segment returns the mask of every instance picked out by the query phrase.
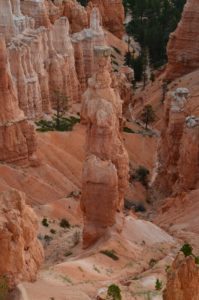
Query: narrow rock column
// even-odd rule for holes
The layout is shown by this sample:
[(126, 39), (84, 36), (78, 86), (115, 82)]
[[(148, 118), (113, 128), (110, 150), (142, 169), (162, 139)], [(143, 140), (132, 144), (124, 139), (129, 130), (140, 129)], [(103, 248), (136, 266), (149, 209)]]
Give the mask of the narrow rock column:
[(84, 216), (84, 220), (83, 243), (84, 247), (90, 246), (102, 236), (106, 234), (108, 228), (112, 226), (116, 223), (116, 214), (122, 210), (123, 204), (124, 192), (128, 185), (128, 155), (124, 147), (120, 131), (122, 116), (122, 102), (118, 94), (111, 87), (111, 77), (109, 71), (109, 67), (111, 48), (104, 46), (96, 46), (94, 50), (97, 69), (96, 73), (88, 80), (88, 88), (83, 97), (82, 110), (81, 114), (82, 120), (87, 126), (86, 158), (83, 168), (82, 193), (81, 206)]

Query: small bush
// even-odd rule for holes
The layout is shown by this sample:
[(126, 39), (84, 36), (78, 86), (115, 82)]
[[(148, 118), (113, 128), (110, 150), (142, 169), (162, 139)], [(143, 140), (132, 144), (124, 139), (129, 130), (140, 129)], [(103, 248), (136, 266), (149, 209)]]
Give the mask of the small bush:
[(111, 299), (116, 300), (122, 300), (121, 294), (121, 290), (120, 289), (117, 285), (113, 284), (108, 287), (108, 291), (107, 293), (108, 297), (111, 297)]
[(187, 243), (185, 243), (180, 250), (182, 252), (184, 252), (182, 253), (186, 256), (185, 257), (192, 255), (192, 253), (193, 249), (191, 245)]
[(100, 253), (105, 255), (116, 261), (120, 259), (119, 258), (116, 254), (114, 250), (103, 250), (101, 251), (100, 252)]
[(149, 181), (148, 177), (150, 173), (148, 169), (143, 166), (139, 166), (135, 171), (133, 175), (132, 174), (130, 179), (132, 180), (141, 182), (143, 186), (148, 187), (148, 181)]
[(49, 225), (47, 218), (43, 218), (42, 223), (43, 226), (48, 227)]
[(35, 122), (37, 126), (38, 126), (37, 131), (43, 132), (54, 131), (72, 131), (75, 124), (80, 122), (80, 118), (74, 117), (72, 116), (67, 118), (65, 117), (60, 117), (59, 120), (59, 126), (57, 126), (57, 119), (54, 115), (51, 121), (46, 120), (42, 120)]
[(161, 282), (159, 279), (156, 279), (155, 289), (157, 290), (161, 290), (163, 286), (162, 280)]
[(70, 228), (70, 224), (67, 220), (63, 218), (60, 222), (60, 227), (65, 228)]
[(55, 229), (51, 229), (50, 232), (50, 233), (55, 234), (56, 234), (56, 230)]
[(129, 133), (135, 133), (135, 131), (134, 131), (128, 127), (124, 127), (123, 130), (124, 132)]

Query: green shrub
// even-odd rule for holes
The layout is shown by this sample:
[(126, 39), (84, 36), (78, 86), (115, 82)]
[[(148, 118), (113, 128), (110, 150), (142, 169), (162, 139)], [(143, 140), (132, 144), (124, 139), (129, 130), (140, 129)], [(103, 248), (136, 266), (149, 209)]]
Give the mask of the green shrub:
[(43, 226), (48, 227), (49, 225), (47, 218), (43, 218), (42, 223)]
[(162, 280), (161, 282), (159, 279), (156, 279), (155, 288), (157, 290), (161, 290), (163, 286)]
[(184, 252), (182, 253), (186, 256), (185, 257), (192, 255), (192, 253), (193, 249), (191, 245), (187, 243), (185, 243), (180, 250), (182, 252)]
[(63, 218), (64, 219), (61, 219), (60, 223), (60, 227), (65, 228), (70, 228), (70, 224), (67, 220)]
[(107, 294), (109, 298), (110, 296), (112, 300), (122, 300), (121, 291), (119, 287), (117, 285), (113, 284), (108, 287), (108, 291)]
[(47, 243), (51, 243), (49, 242), (53, 240), (53, 238), (51, 236), (47, 235), (46, 236), (45, 234), (44, 239)]
[(119, 260), (119, 257), (117, 256), (115, 251), (113, 250), (104, 250), (100, 251), (100, 253), (107, 256), (116, 261)]
[(127, 127), (124, 127), (123, 130), (124, 132), (129, 133), (135, 133), (135, 131)]

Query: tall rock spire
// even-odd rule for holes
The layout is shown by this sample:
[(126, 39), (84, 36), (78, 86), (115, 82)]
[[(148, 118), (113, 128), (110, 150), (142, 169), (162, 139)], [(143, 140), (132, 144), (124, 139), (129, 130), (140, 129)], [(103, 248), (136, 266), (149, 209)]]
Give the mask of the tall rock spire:
[(105, 234), (108, 228), (116, 223), (116, 213), (122, 210), (123, 204), (124, 192), (128, 184), (128, 155), (124, 147), (120, 131), (122, 119), (122, 102), (119, 95), (115, 90), (111, 88), (111, 77), (109, 71), (109, 64), (111, 49), (105, 46), (96, 46), (94, 50), (97, 69), (96, 73), (88, 80), (88, 88), (84, 95), (81, 114), (82, 120), (87, 126), (86, 158), (83, 169), (83, 180), (81, 206), (84, 216), (84, 230), (83, 237), (84, 247), (88, 247)]

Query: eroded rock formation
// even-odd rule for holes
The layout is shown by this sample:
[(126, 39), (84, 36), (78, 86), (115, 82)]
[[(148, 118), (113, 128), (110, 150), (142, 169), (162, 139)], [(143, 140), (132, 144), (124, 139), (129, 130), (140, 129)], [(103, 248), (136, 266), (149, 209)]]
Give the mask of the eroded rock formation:
[(199, 20), (199, 9), (198, 0), (187, 0), (181, 20), (175, 32), (170, 35), (170, 39), (168, 45), (167, 51), (168, 55), (168, 64), (166, 72), (166, 77), (171, 80), (177, 77), (179, 77), (192, 71), (199, 68), (199, 57), (198, 53), (199, 45), (199, 30), (198, 26)]
[[(184, 88), (178, 88), (173, 94), (167, 97), (165, 104), (165, 108), (163, 128), (159, 145), (158, 154), (159, 155), (158, 160), (159, 166), (154, 186), (165, 195), (168, 195), (192, 189), (194, 189), (199, 178), (199, 155), (198, 157), (199, 149), (199, 132), (198, 115), (194, 116), (190, 115), (191, 110), (190, 107), (190, 97), (188, 89)], [(195, 98), (191, 99), (195, 101)]]
[(107, 228), (115, 224), (116, 220), (116, 212), (122, 210), (124, 194), (128, 184), (128, 156), (124, 147), (120, 131), (122, 127), (122, 102), (119, 95), (111, 86), (112, 81), (109, 71), (109, 61), (111, 52), (110, 48), (103, 46), (98, 46), (94, 48), (95, 52), (95, 61), (98, 68), (96, 72), (88, 82), (88, 88), (84, 95), (81, 114), (82, 120), (87, 126), (87, 131), (86, 158), (83, 169), (83, 177), (81, 205), (84, 216), (84, 226), (83, 239), (85, 248), (89, 246), (106, 233)]
[(168, 277), (167, 285), (165, 290), (163, 294), (163, 299), (166, 300), (198, 300), (199, 298), (199, 284), (198, 286), (199, 278), (199, 268), (197, 264), (195, 262), (195, 258), (191, 256), (189, 256), (185, 258), (183, 254), (179, 254), (173, 263), (171, 270), (169, 270)]
[(123, 38), (122, 37), (124, 33), (124, 25), (123, 27), (125, 17), (123, 3), (122, 5), (122, 0), (90, 0), (89, 5), (91, 7), (96, 6), (99, 8), (102, 18), (103, 26), (119, 38)]
[(25, 196), (23, 193), (16, 190), (9, 190), (4, 192), (0, 193), (0, 261), (0, 276), (6, 276), (9, 281), (9, 285), (12, 287), (22, 280), (32, 281), (36, 279), (36, 273), (43, 260), (43, 249), (37, 237), (38, 224), (36, 215), (30, 207), (25, 204)]
[(18, 103), (17, 96), (15, 92), (11, 78), (9, 65), (7, 55), (6, 47), (4, 38), (0, 37), (0, 108), (1, 106), (0, 113), (0, 162), (17, 163), (21, 164), (25, 164), (32, 160), (35, 160), (36, 142), (34, 127), (30, 124), (27, 121), (22, 110), (19, 108)]

